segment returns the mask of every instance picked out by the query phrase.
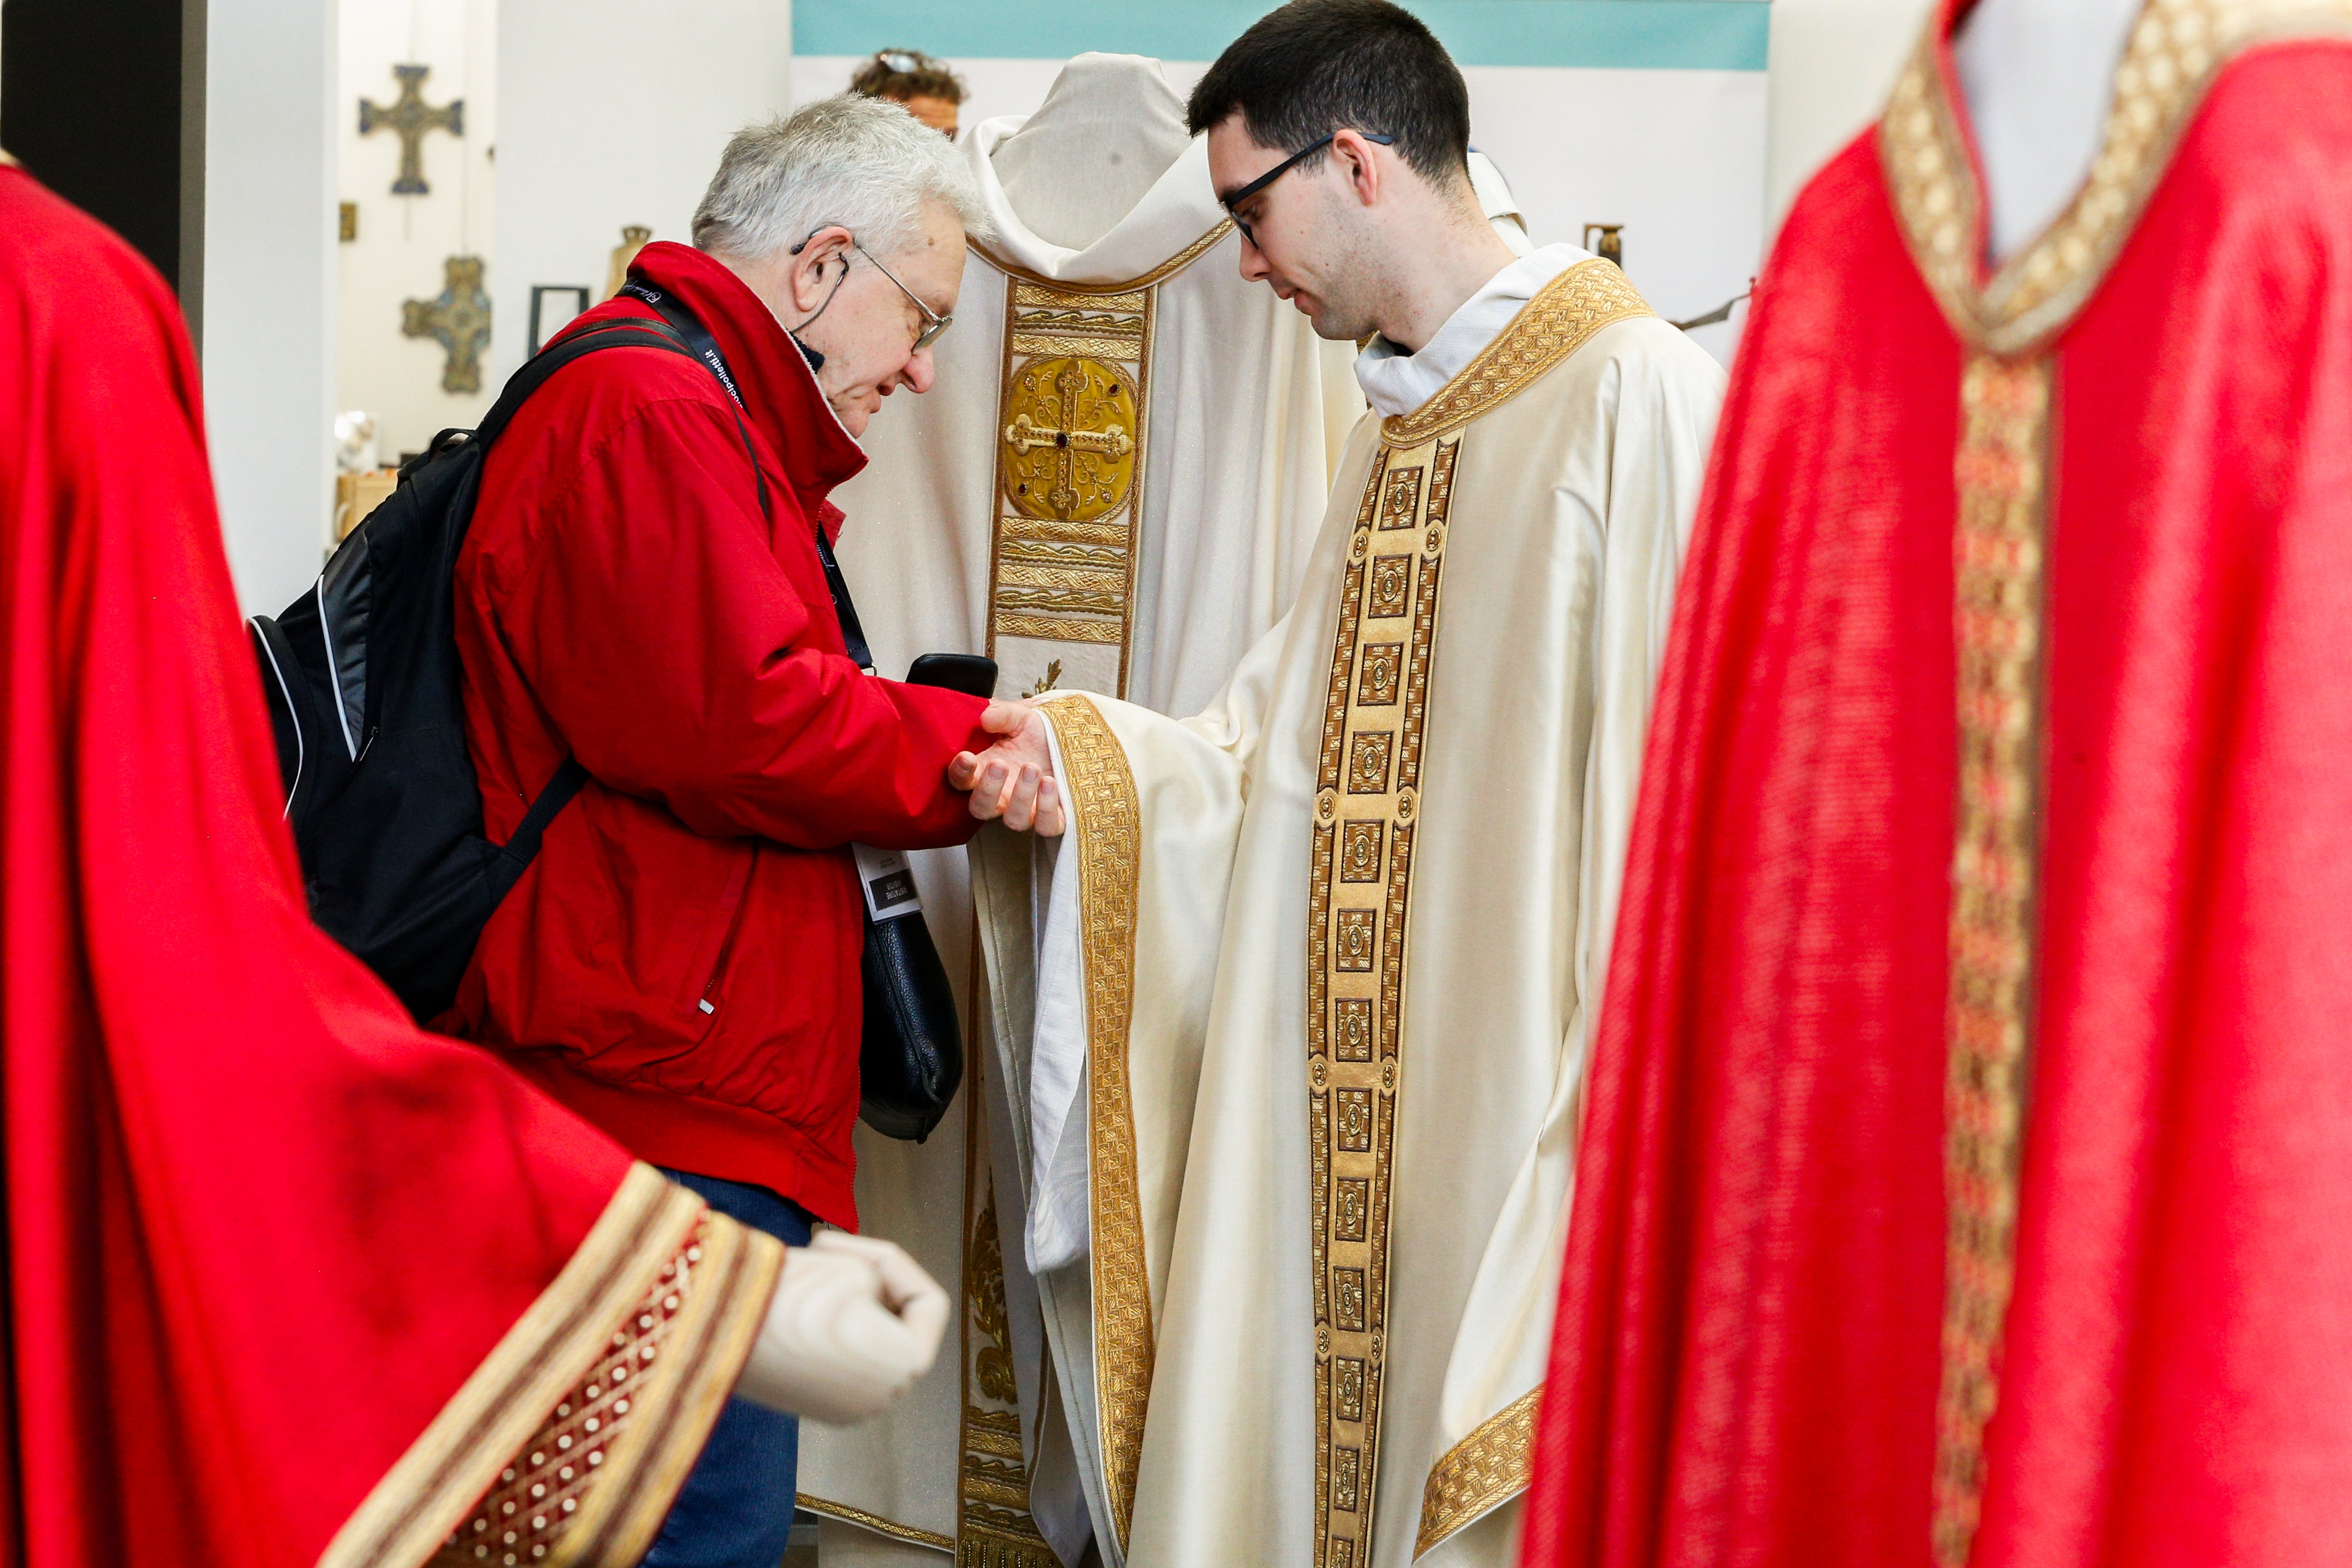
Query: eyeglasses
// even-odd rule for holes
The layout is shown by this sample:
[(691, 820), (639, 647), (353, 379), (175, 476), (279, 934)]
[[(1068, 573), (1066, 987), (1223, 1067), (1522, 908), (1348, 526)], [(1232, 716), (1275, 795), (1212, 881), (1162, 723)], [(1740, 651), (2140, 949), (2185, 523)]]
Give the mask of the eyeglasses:
[(910, 352), (919, 351), (930, 344), (952, 325), (952, 313), (942, 315), (937, 313), (857, 242), (853, 238), (851, 244), (906, 296), (922, 314), (926, 323), (916, 338)]
[[(953, 324), (952, 313), (942, 315), (936, 312), (858, 242), (853, 235), (850, 245), (899, 289), (922, 315), (925, 324), (919, 333), (909, 352), (918, 352), (929, 346)], [(797, 256), (803, 252), (816, 234), (835, 225), (824, 225), (790, 248), (789, 255)], [(831, 300), (829, 296), (825, 303), (828, 308)]]
[[(1223, 199), (1223, 204), (1235, 225), (1249, 243), (1256, 244), (1250, 222), (1243, 217), (1239, 210), (1241, 204), (1265, 189), (1285, 173), (1306, 159), (1329, 145), (1339, 133), (1335, 131), (1295, 153), (1261, 176)], [(1384, 146), (1393, 145), (1394, 137), (1360, 132), (1367, 141)]]
[(890, 70), (902, 74), (911, 74), (935, 64), (929, 57), (916, 51), (891, 49), (878, 51), (874, 57)]

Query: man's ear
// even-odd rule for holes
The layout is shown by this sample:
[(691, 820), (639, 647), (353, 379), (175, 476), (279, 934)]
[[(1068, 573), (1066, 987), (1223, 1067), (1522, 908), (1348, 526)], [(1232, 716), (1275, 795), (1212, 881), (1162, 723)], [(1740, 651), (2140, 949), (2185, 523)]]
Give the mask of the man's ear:
[(816, 231), (791, 258), (790, 284), (793, 300), (798, 312), (805, 316), (818, 309), (839, 279), (836, 274), (846, 267), (845, 254), (853, 241), (849, 229), (835, 225)]
[(1335, 160), (1355, 200), (1363, 207), (1377, 205), (1381, 199), (1388, 172), (1377, 157), (1378, 147), (1352, 130), (1342, 130), (1335, 133), (1328, 154)]

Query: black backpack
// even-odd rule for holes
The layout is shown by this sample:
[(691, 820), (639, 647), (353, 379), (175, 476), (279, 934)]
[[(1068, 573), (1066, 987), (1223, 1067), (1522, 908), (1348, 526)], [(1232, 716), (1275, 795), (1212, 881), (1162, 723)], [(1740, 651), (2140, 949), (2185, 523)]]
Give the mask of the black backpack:
[(310, 591), (277, 616), (249, 620), (287, 790), (285, 815), (294, 832), (313, 919), (383, 977), (420, 1021), (447, 1009), (489, 916), (536, 854), (544, 828), (586, 781), (586, 771), (567, 757), (504, 846), (484, 837), (479, 788), (463, 736), (462, 673), (454, 634), (454, 569), (476, 505), (486, 453), (524, 401), (554, 373), (585, 354), (614, 347), (649, 347), (696, 357), (667, 322), (630, 319), (588, 327), (551, 345), (517, 371), (477, 431), (446, 430), (401, 469), (397, 489), (346, 537)]

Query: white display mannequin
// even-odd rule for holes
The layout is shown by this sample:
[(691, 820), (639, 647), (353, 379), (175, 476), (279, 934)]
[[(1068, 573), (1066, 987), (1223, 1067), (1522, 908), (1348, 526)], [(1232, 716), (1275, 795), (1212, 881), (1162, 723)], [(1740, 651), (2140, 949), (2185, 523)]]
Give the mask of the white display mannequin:
[[(1062, 70), (1041, 108), (991, 153), (990, 162), (1014, 212), (1037, 237), (1073, 250), (1086, 250), (1128, 215), (1190, 145), (1183, 104), (1153, 63), (1134, 56), (1087, 53), (1076, 57)], [(1083, 168), (1087, 178), (1074, 181), (1069, 172)]]
[(2116, 68), (2141, 5), (2138, 0), (1980, 0), (1962, 23), (1953, 44), (1956, 68), (1982, 164), (1987, 193), (1990, 259), (1997, 265), (2018, 253), (2060, 214), (2085, 181), (2104, 137)]

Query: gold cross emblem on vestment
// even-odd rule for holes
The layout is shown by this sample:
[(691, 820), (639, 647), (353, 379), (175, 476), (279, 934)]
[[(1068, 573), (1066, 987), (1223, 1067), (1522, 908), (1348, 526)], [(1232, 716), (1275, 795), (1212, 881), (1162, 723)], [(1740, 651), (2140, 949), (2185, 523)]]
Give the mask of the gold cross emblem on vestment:
[(1008, 488), (1015, 505), (1029, 515), (1075, 520), (1098, 516), (1118, 506), (1132, 481), (1136, 421), (1135, 397), (1123, 377), (1097, 360), (1075, 356), (1037, 361), (1017, 376), (1011, 417), (1002, 432), (1008, 455)]
[(422, 100), (421, 87), (431, 68), (421, 65), (395, 65), (393, 69), (402, 87), (394, 104), (385, 108), (363, 97), (360, 105), (359, 131), (363, 136), (385, 128), (398, 135), (402, 149), (399, 173), (391, 189), (394, 194), (426, 194), (430, 188), (422, 172), (421, 144), (425, 133), (437, 128), (456, 136), (463, 136), (463, 99), (454, 99), (445, 106), (430, 107)]

